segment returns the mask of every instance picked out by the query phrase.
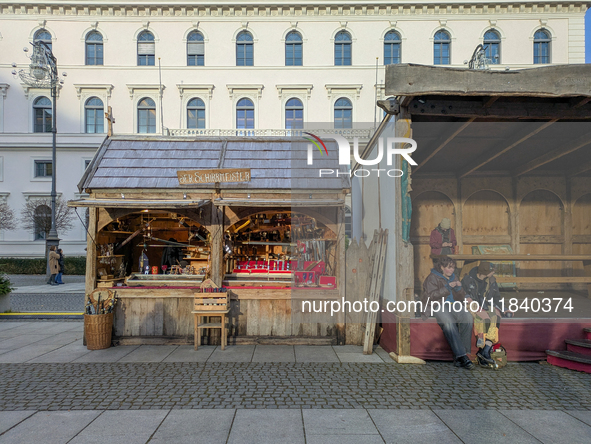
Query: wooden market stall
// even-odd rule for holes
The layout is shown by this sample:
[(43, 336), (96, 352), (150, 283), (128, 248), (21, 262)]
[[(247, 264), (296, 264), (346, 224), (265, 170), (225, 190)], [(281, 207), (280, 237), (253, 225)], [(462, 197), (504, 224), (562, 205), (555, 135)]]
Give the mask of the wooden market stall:
[[(87, 295), (98, 287), (110, 287), (121, 301), (116, 307), (114, 333), (120, 343), (193, 343), (193, 298), (203, 280), (209, 277), (217, 287), (230, 293), (230, 304), (228, 336), (230, 343), (266, 342), (319, 344), (344, 342), (344, 315), (321, 319), (301, 312), (301, 301), (331, 301), (344, 297), (344, 285), (339, 285), (344, 273), (344, 199), (350, 188), (347, 175), (319, 178), (318, 168), (339, 168), (336, 149), (330, 143), (325, 157), (308, 166), (308, 143), (303, 139), (235, 137), (230, 139), (126, 136), (106, 138), (79, 184), (80, 192), (89, 195), (68, 205), (89, 208), (86, 287)], [(214, 333), (203, 340), (214, 344), (220, 337)]]
[[(418, 147), (412, 156), (417, 165), (412, 168), (412, 186), (402, 191), (393, 231), (398, 239), (398, 260), (395, 300), (414, 300), (413, 294), (420, 294), (422, 283), (433, 267), (430, 234), (444, 218), (449, 218), (457, 239), (455, 252), (459, 260), (470, 259), (472, 255), (496, 254), (498, 266), (505, 275), (502, 279), (511, 295), (520, 299), (554, 296), (573, 297), (577, 304), (569, 319), (541, 319), (540, 313), (518, 311), (515, 319), (505, 320), (501, 335), (503, 344), (510, 349), (510, 360), (545, 359), (545, 350), (561, 346), (565, 337), (583, 338), (583, 328), (591, 318), (591, 304), (588, 298), (591, 280), (591, 100), (591, 66), (581, 65), (554, 66), (512, 71), (475, 70), (415, 65), (388, 65), (386, 73), (386, 95), (395, 96), (379, 105), (396, 118), (396, 136), (414, 138)], [(437, 346), (440, 332), (434, 323), (428, 328), (409, 311), (383, 319), (385, 330), (380, 344), (399, 355), (433, 359), (449, 358), (446, 343)], [(405, 199), (412, 202), (412, 215), (403, 212)]]

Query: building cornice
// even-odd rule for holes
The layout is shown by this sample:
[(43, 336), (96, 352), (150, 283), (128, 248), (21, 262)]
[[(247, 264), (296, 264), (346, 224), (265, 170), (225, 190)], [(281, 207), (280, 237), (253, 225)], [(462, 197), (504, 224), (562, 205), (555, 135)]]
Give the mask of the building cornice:
[(83, 91), (86, 90), (102, 90), (106, 91), (108, 99), (111, 97), (111, 92), (114, 87), (112, 84), (74, 84), (75, 90), (76, 88), (77, 97), (80, 98)]
[(153, 20), (158, 17), (171, 18), (189, 17), (202, 19), (213, 18), (236, 18), (249, 19), (268, 17), (282, 19), (293, 17), (309, 18), (314, 16), (331, 17), (393, 16), (397, 17), (420, 16), (425, 19), (433, 15), (459, 16), (489, 14), (573, 14), (584, 13), (587, 9), (587, 3), (582, 1), (561, 2), (555, 1), (538, 2), (532, 1), (513, 2), (509, 0), (499, 0), (493, 3), (483, 0), (450, 4), (439, 0), (424, 0), (420, 3), (383, 1), (374, 1), (366, 3), (344, 4), (338, 1), (274, 2), (266, 1), (255, 5), (231, 1), (219, 1), (214, 4), (197, 5), (191, 1), (149, 1), (129, 0), (125, 3), (117, 1), (97, 1), (89, 5), (82, 2), (48, 1), (41, 2), (24, 0), (18, 3), (0, 5), (0, 15), (25, 15), (49, 17), (53, 16), (82, 17), (91, 17), (94, 22), (102, 18), (119, 17), (130, 19), (135, 17)]
[(196, 92), (206, 92), (210, 100), (212, 99), (213, 91), (215, 87), (213, 84), (188, 84), (182, 83), (176, 85), (179, 91), (181, 99), (183, 98), (185, 93)]

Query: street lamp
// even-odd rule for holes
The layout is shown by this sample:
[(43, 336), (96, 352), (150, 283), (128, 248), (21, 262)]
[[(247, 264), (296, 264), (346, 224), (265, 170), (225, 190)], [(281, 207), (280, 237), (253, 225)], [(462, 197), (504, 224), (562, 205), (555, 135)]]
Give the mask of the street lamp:
[[(59, 78), (57, 66), (57, 59), (53, 54), (51, 48), (44, 41), (35, 41), (32, 43), (33, 49), (32, 53), (29, 57), (31, 61), (28, 69), (13, 70), (12, 74), (19, 77), (26, 85), (36, 88), (51, 88), (52, 106), (52, 167), (51, 210), (51, 227), (49, 233), (46, 238), (46, 257), (48, 257), (50, 246), (59, 246), (59, 239), (56, 227), (56, 144), (56, 137), (57, 133), (56, 122), (56, 112), (57, 90), (59, 84), (63, 84), (65, 80)], [(49, 276), (49, 261), (47, 261), (47, 273)], [(28, 53), (28, 48), (25, 47), (23, 52)], [(62, 73), (63, 78), (68, 74)], [(14, 62), (12, 67), (17, 68)]]

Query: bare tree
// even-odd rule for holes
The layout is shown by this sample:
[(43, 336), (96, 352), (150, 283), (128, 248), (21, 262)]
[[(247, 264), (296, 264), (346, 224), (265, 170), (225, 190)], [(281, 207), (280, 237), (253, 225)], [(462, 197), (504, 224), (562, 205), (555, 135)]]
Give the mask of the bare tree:
[(0, 203), (0, 230), (12, 230), (16, 228), (16, 223), (15, 216), (13, 211), (7, 203)]
[[(37, 233), (43, 233), (47, 236), (51, 228), (51, 198), (28, 200), (23, 206), (21, 212), (21, 218), (22, 228), (35, 231)], [(66, 205), (68, 204), (59, 197), (56, 200), (56, 229), (60, 235), (73, 227), (73, 221), (74, 217), (71, 208)]]

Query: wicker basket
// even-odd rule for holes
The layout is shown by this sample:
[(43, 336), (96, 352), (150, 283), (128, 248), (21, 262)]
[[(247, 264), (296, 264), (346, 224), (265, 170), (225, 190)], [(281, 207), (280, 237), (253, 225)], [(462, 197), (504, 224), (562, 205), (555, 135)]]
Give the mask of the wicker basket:
[(97, 350), (109, 348), (111, 345), (111, 341), (113, 325), (113, 313), (106, 314), (92, 315), (84, 314), (84, 322), (87, 350)]

